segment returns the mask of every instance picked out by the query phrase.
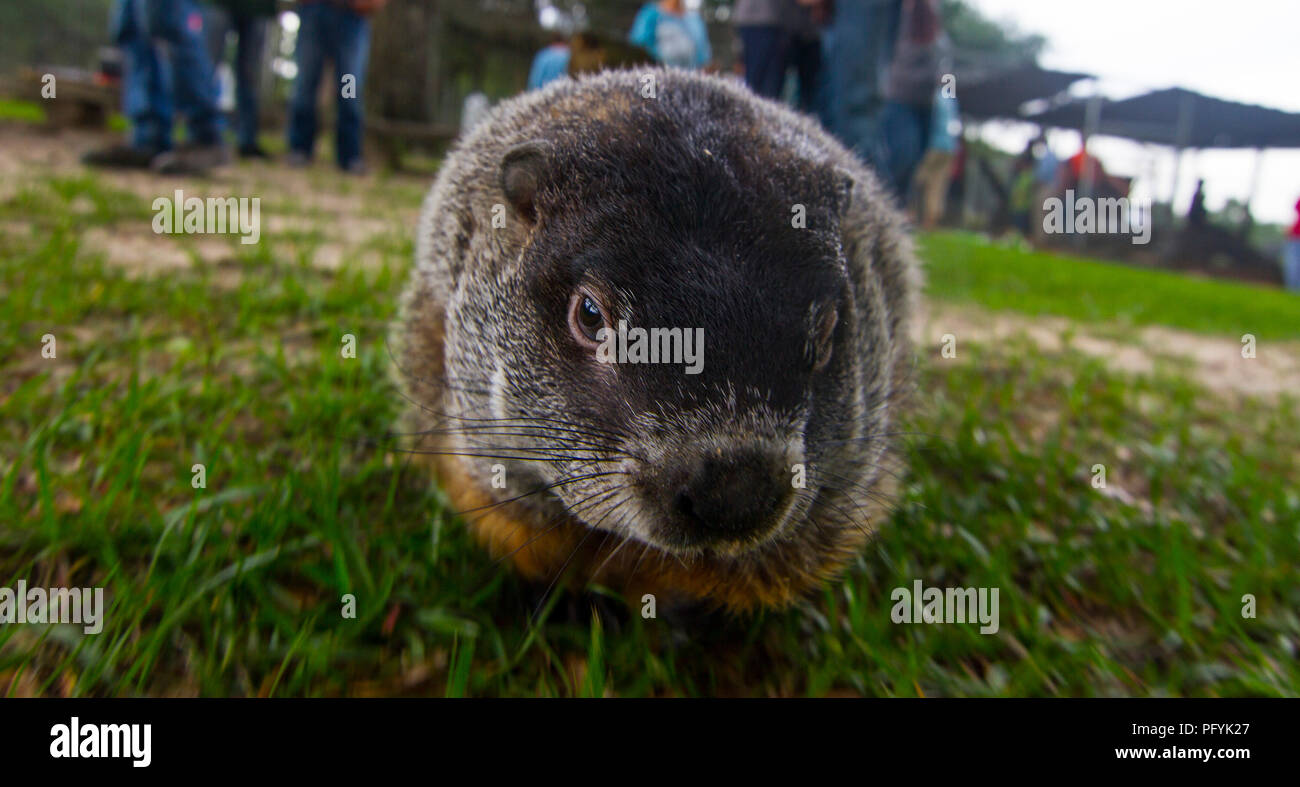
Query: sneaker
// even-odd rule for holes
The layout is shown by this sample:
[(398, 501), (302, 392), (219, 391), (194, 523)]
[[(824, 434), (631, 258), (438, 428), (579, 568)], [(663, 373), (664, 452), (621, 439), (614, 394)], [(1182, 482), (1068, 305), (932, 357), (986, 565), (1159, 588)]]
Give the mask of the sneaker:
[(340, 167), (341, 171), (346, 174), (357, 176), (364, 176), (368, 174), (369, 170), (365, 163), (360, 159), (355, 159), (349, 163)]
[(298, 151), (290, 151), (285, 158), (285, 163), (292, 168), (304, 168), (310, 165), (311, 161), (310, 157)]
[(157, 148), (139, 148), (126, 144), (121, 144), (110, 147), (87, 152), (82, 157), (82, 162), (91, 166), (108, 168), (147, 169), (153, 160), (163, 152)]
[(204, 175), (208, 170), (228, 164), (231, 158), (229, 149), (223, 142), (205, 145), (195, 144), (184, 145), (173, 151), (159, 155), (151, 164), (151, 168), (160, 174), (177, 175)]
[(242, 159), (260, 159), (267, 160), (271, 156), (259, 145), (254, 143), (249, 145), (241, 145), (238, 149), (238, 156)]

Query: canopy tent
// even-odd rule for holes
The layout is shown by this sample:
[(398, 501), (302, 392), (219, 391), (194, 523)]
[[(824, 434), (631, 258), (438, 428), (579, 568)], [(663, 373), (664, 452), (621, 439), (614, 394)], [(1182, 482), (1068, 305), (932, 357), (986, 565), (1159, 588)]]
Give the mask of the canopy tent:
[(1024, 119), (1021, 108), (1028, 102), (1056, 97), (1080, 80), (1092, 78), (1089, 74), (1047, 70), (1031, 64), (960, 74), (957, 89), (960, 111), (965, 116), (977, 119), (1005, 118), (1010, 119)]
[[(1209, 148), (1252, 149), (1256, 152), (1250, 187), (1245, 199), (1248, 214), (1258, 188), (1267, 148), (1300, 148), (1300, 114), (1207, 96), (1182, 88), (1161, 89), (1118, 101), (1095, 95), (1085, 98), (1069, 98), (1068, 89), (1078, 81), (1094, 78), (1086, 74), (1050, 71), (1031, 64), (1001, 69), (993, 68), (962, 75), (957, 97), (963, 117), (975, 121), (994, 119), (1020, 120), (1044, 127), (1078, 130), (1085, 141), (1096, 134), (1173, 147), (1176, 161), (1167, 200), (1172, 204), (1183, 180), (1184, 150)], [(1036, 112), (1030, 101), (1048, 105)]]
[(1300, 148), (1300, 114), (1214, 98), (1181, 88), (1168, 88), (1117, 101), (1100, 98), (1076, 100), (1023, 118), (1037, 124), (1184, 148)]

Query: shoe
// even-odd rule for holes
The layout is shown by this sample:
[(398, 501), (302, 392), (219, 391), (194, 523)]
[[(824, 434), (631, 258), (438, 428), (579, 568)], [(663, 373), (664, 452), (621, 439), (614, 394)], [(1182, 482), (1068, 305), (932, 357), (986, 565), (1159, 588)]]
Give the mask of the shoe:
[(297, 151), (290, 151), (285, 158), (285, 163), (292, 168), (304, 168), (310, 165), (311, 160), (307, 155)]
[(228, 164), (231, 158), (229, 148), (223, 143), (211, 144), (186, 144), (173, 151), (159, 155), (151, 164), (151, 168), (160, 174), (175, 175), (199, 175), (206, 174), (208, 170)]
[(266, 160), (270, 159), (270, 155), (259, 145), (255, 143), (250, 145), (241, 145), (238, 149), (238, 156), (242, 159), (259, 159)]
[(369, 174), (369, 169), (361, 159), (355, 159), (349, 163), (340, 167), (341, 171), (347, 174), (357, 176), (364, 176)]
[(161, 149), (155, 148), (139, 148), (125, 144), (120, 144), (115, 146), (87, 152), (83, 155), (81, 161), (87, 165), (106, 168), (147, 169), (153, 160), (162, 153)]

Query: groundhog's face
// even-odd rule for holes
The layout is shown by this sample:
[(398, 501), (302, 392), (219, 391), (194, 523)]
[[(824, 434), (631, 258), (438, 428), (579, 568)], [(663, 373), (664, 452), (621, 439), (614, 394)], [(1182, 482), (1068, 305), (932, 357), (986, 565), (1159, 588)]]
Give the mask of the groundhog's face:
[(832, 173), (806, 184), (761, 182), (756, 186), (718, 172), (674, 173), (582, 188), (548, 174), (547, 150), (522, 149), (507, 156), (502, 186), (529, 231), (516, 266), (490, 302), (475, 306), (494, 327), (475, 343), (495, 354), (489, 386), (460, 394), (466, 404), (508, 426), (493, 437), (495, 449), (508, 440), (512, 460), (504, 464), (511, 496), (544, 487), (564, 509), (592, 529), (682, 555), (744, 556), (802, 539), (833, 544), (842, 530), (866, 527), (864, 509), (872, 493), (881, 436), (888, 421), (888, 395), (880, 386), (880, 369), (863, 369), (864, 348), (886, 344), (881, 314), (863, 314), (847, 269), (836, 225), (848, 185)]

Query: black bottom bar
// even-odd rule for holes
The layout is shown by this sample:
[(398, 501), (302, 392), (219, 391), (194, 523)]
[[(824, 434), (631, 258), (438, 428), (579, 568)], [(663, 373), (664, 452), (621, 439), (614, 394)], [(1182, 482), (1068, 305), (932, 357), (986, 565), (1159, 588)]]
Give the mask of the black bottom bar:
[(0, 701), (0, 746), (6, 771), (16, 765), (45, 775), (83, 774), (232, 776), (265, 773), (338, 775), (341, 771), (375, 769), (376, 775), (398, 769), (438, 780), (469, 767), (485, 767), (484, 779), (509, 771), (602, 780), (708, 761), (728, 771), (762, 770), (782, 761), (816, 772), (847, 767), (865, 777), (882, 775), (881, 766), (915, 769), (917, 775), (995, 767), (1000, 772), (1073, 773), (1215, 769), (1238, 771), (1293, 769), (1300, 744), (1295, 700), (775, 700), (771, 701), (647, 700), (559, 701), (529, 700), (274, 700), (58, 699)]

